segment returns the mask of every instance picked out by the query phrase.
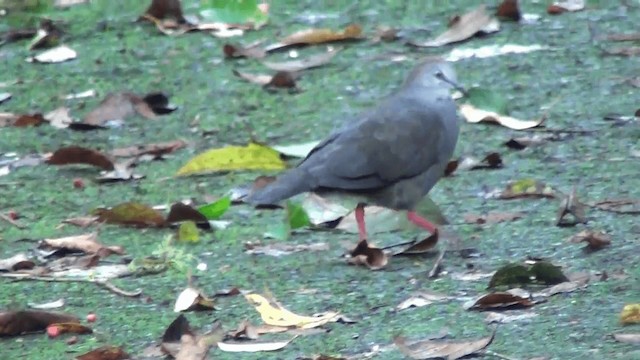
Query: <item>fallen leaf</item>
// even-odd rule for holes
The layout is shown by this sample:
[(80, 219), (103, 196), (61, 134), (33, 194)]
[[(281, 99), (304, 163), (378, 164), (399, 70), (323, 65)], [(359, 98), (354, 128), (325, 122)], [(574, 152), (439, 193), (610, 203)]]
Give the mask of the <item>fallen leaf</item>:
[[(574, 187), (569, 195), (563, 198), (557, 213), (556, 220), (556, 226), (574, 226), (580, 223), (584, 224), (587, 223), (587, 220), (585, 212), (585, 205), (581, 203), (577, 196), (577, 191), (575, 187)], [(566, 215), (571, 214), (573, 217), (573, 221), (566, 221)]]
[(590, 251), (594, 251), (599, 250), (611, 244), (611, 237), (605, 233), (599, 231), (587, 230), (583, 230), (569, 238), (568, 241), (574, 243), (587, 242), (587, 247)]
[(449, 25), (449, 29), (434, 39), (424, 42), (411, 42), (410, 45), (421, 47), (437, 47), (466, 40), (479, 33), (483, 33), (487, 34), (499, 31), (500, 27), (499, 21), (486, 13), (486, 6), (483, 5), (465, 14), (454, 17)]
[(11, 99), (12, 95), (11, 93), (2, 92), (1, 94), (0, 92), (0, 104)]
[(262, 254), (275, 257), (284, 256), (303, 251), (325, 251), (330, 249), (328, 244), (323, 242), (319, 243), (305, 244), (291, 244), (276, 242), (276, 243), (264, 245), (259, 244), (247, 243), (245, 245), (246, 253), (253, 255)]
[(260, 46), (263, 42), (258, 42), (245, 47), (237, 45), (231, 44), (225, 44), (223, 47), (223, 52), (226, 58), (240, 58), (242, 57), (258, 59), (264, 58), (266, 55), (266, 51), (262, 48)]
[(523, 179), (515, 181), (508, 184), (506, 188), (500, 193), (499, 198), (502, 199), (511, 199), (531, 197), (534, 198), (551, 198), (556, 197), (556, 192), (549, 186), (543, 183), (533, 179)]
[(94, 210), (94, 215), (99, 217), (98, 221), (113, 224), (131, 225), (138, 227), (162, 227), (166, 225), (165, 219), (159, 212), (148, 206), (139, 203), (127, 202), (118, 205), (110, 209), (101, 208)]
[(273, 149), (277, 151), (284, 156), (298, 158), (305, 158), (321, 141), (312, 141), (307, 143), (287, 145), (280, 145), (272, 146)]
[(181, 292), (176, 300), (174, 307), (174, 312), (195, 311), (211, 310), (215, 310), (214, 300), (207, 297), (203, 295), (201, 291), (192, 287), (188, 287)]
[(195, 222), (191, 221), (185, 221), (179, 224), (177, 235), (177, 240), (181, 242), (194, 243), (199, 242), (200, 238), (199, 234), (198, 227)]
[(401, 337), (394, 338), (394, 343), (400, 350), (405, 355), (413, 359), (422, 359), (445, 358), (449, 360), (455, 360), (478, 352), (486, 348), (493, 340), (495, 332), (491, 336), (475, 340), (458, 341), (442, 340), (434, 340), (430, 339), (406, 343), (405, 339)]
[(90, 334), (94, 331), (90, 328), (77, 322), (71, 322), (58, 322), (50, 325), (55, 325), (58, 329), (60, 334)]
[(35, 114), (31, 114), (17, 115), (10, 113), (0, 113), (0, 128), (5, 127), (13, 126), (14, 127), (32, 127), (39, 126), (46, 122), (42, 114), (37, 113)]
[(481, 214), (467, 214), (463, 215), (464, 222), (472, 224), (491, 224), (503, 222), (507, 222), (517, 220), (522, 218), (526, 215), (521, 212), (488, 212), (490, 213), (479, 215)]
[(400, 38), (399, 35), (399, 29), (393, 27), (387, 26), (378, 26), (372, 39), (372, 42), (375, 43), (382, 41), (389, 42), (394, 41)]
[(496, 16), (504, 18), (515, 21), (519, 21), (522, 17), (518, 4), (518, 0), (503, 0), (499, 6), (496, 12)]
[(266, 146), (254, 143), (249, 143), (246, 147), (234, 146), (230, 146), (218, 149), (213, 149), (200, 154), (188, 161), (177, 173), (177, 175), (187, 175), (204, 173), (209, 172), (239, 170), (284, 170), (286, 166), (285, 162), (280, 158), (280, 154), (276, 151)]
[(60, 107), (44, 115), (44, 119), (49, 122), (50, 125), (56, 128), (61, 129), (68, 128), (75, 120), (70, 116), (69, 112), (69, 108), (65, 107)]
[(445, 176), (449, 176), (457, 170), (469, 170), (492, 169), (498, 169), (503, 167), (503, 162), (501, 157), (499, 153), (494, 152), (488, 154), (482, 160), (469, 156), (464, 156), (459, 159), (450, 161), (447, 166), (445, 170)]
[(261, 85), (267, 88), (275, 87), (276, 88), (287, 88), (291, 89), (297, 87), (296, 80), (299, 76), (299, 74), (289, 72), (285, 71), (280, 71), (273, 75), (255, 74), (246, 73), (238, 71), (234, 69), (233, 74), (251, 83)]
[(0, 312), (0, 336), (17, 336), (25, 333), (42, 332), (46, 330), (47, 326), (58, 323), (79, 323), (79, 319), (69, 314), (32, 310), (24, 310), (20, 311), (6, 311)]
[(198, 210), (197, 210), (192, 207), (181, 202), (179, 202), (172, 205), (166, 219), (166, 222), (172, 224), (188, 221), (190, 221), (203, 228), (207, 229), (211, 228), (207, 217)]
[(522, 150), (528, 147), (534, 147), (542, 145), (550, 141), (554, 141), (559, 140), (558, 136), (554, 134), (550, 134), (544, 135), (534, 134), (536, 135), (513, 138), (503, 144), (511, 149), (518, 150)]
[(339, 41), (350, 41), (362, 39), (362, 30), (360, 25), (354, 24), (350, 24), (341, 31), (335, 31), (331, 29), (324, 28), (316, 29), (308, 29), (299, 31), (288, 36), (282, 39), (277, 43), (268, 46), (266, 50), (270, 52), (285, 47), (292, 45), (303, 45), (301, 44), (314, 45)]
[(174, 152), (184, 147), (188, 144), (181, 140), (177, 140), (173, 141), (148, 144), (114, 149), (109, 152), (109, 155), (116, 157), (138, 157), (144, 155), (152, 155), (158, 157)]
[(63, 99), (68, 100), (73, 100), (87, 98), (96, 96), (96, 91), (92, 89), (81, 92), (70, 94), (64, 96)]
[(47, 50), (33, 57), (30, 57), (25, 60), (28, 62), (43, 63), (59, 63), (75, 59), (77, 55), (76, 51), (65, 45), (63, 45)]
[(454, 48), (449, 54), (444, 57), (444, 60), (454, 62), (466, 59), (477, 58), (486, 58), (510, 54), (525, 54), (531, 52), (549, 49), (548, 46), (536, 44), (528, 45), (506, 44), (503, 45), (493, 44), (479, 47), (480, 48)]
[(565, 293), (569, 293), (574, 291), (580, 288), (585, 288), (586, 284), (574, 281), (566, 281), (542, 290), (534, 294), (536, 296), (549, 297), (558, 294)]
[(161, 347), (162, 352), (170, 355), (177, 360), (204, 360), (206, 357), (210, 348), (221, 340), (224, 334), (221, 325), (219, 321), (214, 322), (211, 330), (204, 334), (200, 335), (196, 334), (190, 327), (186, 318), (181, 313), (169, 326), (165, 331), (162, 338)]
[(0, 259), (0, 271), (4, 271), (13, 272), (20, 270), (26, 270), (31, 269), (35, 267), (35, 262), (28, 257), (25, 253), (19, 253), (9, 258)]
[(623, 309), (620, 315), (620, 320), (623, 325), (636, 324), (640, 323), (640, 303), (636, 304), (626, 304)]
[(401, 302), (396, 308), (398, 310), (403, 310), (414, 307), (421, 307), (433, 304), (433, 303), (440, 302), (447, 300), (448, 298), (447, 296), (439, 294), (423, 292), (420, 292), (415, 295)]
[(214, 220), (218, 219), (230, 208), (231, 204), (231, 197), (225, 196), (211, 203), (202, 206), (198, 208), (198, 212), (205, 216), (206, 219), (210, 220)]
[(146, 9), (145, 14), (153, 17), (157, 19), (161, 19), (170, 18), (174, 20), (179, 23), (185, 23), (186, 21), (183, 15), (181, 4), (180, 0), (152, 0), (152, 1), (148, 8)]
[(531, 312), (527, 312), (520, 314), (510, 314), (499, 312), (488, 312), (485, 318), (485, 322), (489, 324), (493, 323), (504, 324), (523, 320), (527, 320), (538, 316), (539, 315)]
[(69, 146), (71, 147), (66, 147), (56, 150), (45, 162), (51, 165), (84, 164), (92, 165), (105, 170), (114, 170), (114, 161), (106, 155), (98, 151), (77, 146)]
[(248, 302), (255, 307), (256, 311), (260, 313), (261, 317), (265, 324), (284, 327), (292, 326), (303, 329), (308, 329), (321, 326), (335, 319), (338, 314), (333, 312), (328, 312), (318, 316), (303, 316), (292, 313), (274, 300), (270, 300), (261, 295), (253, 293), (244, 295)]
[(69, 224), (77, 226), (83, 228), (90, 226), (99, 222), (99, 217), (93, 216), (84, 216), (80, 217), (77, 217), (66, 219), (61, 222), (64, 224)]
[(480, 296), (479, 298), (467, 302), (462, 306), (466, 309), (471, 310), (505, 309), (510, 308), (515, 308), (530, 307), (534, 305), (532, 301), (526, 298), (507, 292), (495, 292)]
[(62, 298), (55, 301), (39, 304), (29, 303), (28, 306), (33, 309), (42, 310), (47, 310), (59, 308), (63, 307), (65, 305), (65, 301)]
[(111, 93), (107, 95), (97, 107), (85, 116), (83, 123), (85, 124), (101, 126), (110, 121), (122, 121), (136, 113), (146, 118), (151, 119), (156, 117), (156, 115), (148, 104), (143, 99), (132, 93), (123, 92), (121, 93)]
[(633, 344), (640, 344), (640, 333), (615, 333), (617, 334), (613, 334), (614, 339), (619, 342)]
[(105, 345), (90, 351), (84, 354), (75, 357), (76, 360), (120, 360), (131, 359), (131, 356), (125, 352), (122, 348), (115, 346), (109, 345)]
[(574, 12), (582, 10), (585, 8), (585, 0), (564, 0), (555, 2), (547, 8), (547, 12), (552, 15), (560, 14), (566, 12)]
[(599, 210), (617, 213), (622, 214), (640, 214), (640, 199), (606, 199), (608, 200), (600, 201), (591, 206)]
[(388, 264), (388, 258), (382, 249), (369, 246), (367, 240), (363, 238), (350, 253), (350, 258), (347, 259), (347, 262), (354, 265), (365, 265), (372, 270), (379, 270)]
[(394, 256), (399, 255), (407, 255), (422, 254), (430, 251), (434, 249), (438, 242), (439, 238), (437, 228), (435, 232), (424, 239), (418, 242), (413, 244), (397, 253), (393, 254)]
[(489, 111), (479, 109), (470, 104), (464, 104), (460, 106), (460, 112), (469, 123), (477, 123), (484, 122), (501, 125), (516, 130), (523, 130), (533, 128), (541, 125), (544, 121), (544, 117), (537, 120), (522, 120)]
[(262, 61), (263, 65), (272, 70), (282, 72), (298, 72), (304, 70), (321, 66), (329, 63), (333, 57), (341, 51), (341, 48), (335, 48), (319, 54), (313, 55), (303, 59), (299, 59), (277, 63), (273, 62)]
[(81, 235), (64, 237), (55, 239), (45, 239), (41, 241), (38, 247), (41, 249), (48, 248), (59, 250), (61, 249), (66, 251), (75, 252), (79, 251), (88, 254), (97, 254), (101, 257), (105, 257), (113, 254), (124, 255), (125, 253), (124, 249), (120, 246), (106, 246), (100, 243), (97, 238), (97, 233), (90, 233)]
[(489, 289), (498, 286), (526, 285), (532, 282), (532, 275), (529, 268), (524, 265), (512, 263), (509, 263), (498, 269), (493, 275), (489, 283)]
[(281, 349), (285, 347), (295, 339), (295, 337), (290, 340), (286, 341), (274, 342), (242, 342), (236, 343), (222, 342), (218, 342), (218, 348), (223, 351), (228, 352), (259, 352), (276, 351)]

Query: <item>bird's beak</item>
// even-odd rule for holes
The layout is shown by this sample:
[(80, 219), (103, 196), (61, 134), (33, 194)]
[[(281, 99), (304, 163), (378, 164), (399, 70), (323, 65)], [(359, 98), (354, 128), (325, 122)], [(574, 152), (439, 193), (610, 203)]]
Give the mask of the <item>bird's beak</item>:
[(460, 91), (463, 95), (467, 96), (467, 92), (463, 86), (456, 82), (451, 79), (447, 78), (444, 74), (441, 74), (439, 77), (441, 80), (447, 83), (453, 87), (454, 89)]

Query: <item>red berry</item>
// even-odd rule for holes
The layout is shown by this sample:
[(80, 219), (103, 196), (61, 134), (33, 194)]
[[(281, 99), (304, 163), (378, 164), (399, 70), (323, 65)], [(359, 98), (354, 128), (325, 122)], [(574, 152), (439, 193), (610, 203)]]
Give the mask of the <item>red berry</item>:
[(73, 187), (77, 189), (83, 189), (85, 185), (84, 186), (84, 181), (80, 178), (75, 178), (73, 181)]
[(17, 220), (18, 218), (19, 217), (17, 212), (13, 210), (10, 210), (8, 213), (8, 217), (12, 220)]
[(96, 314), (92, 313), (89, 313), (86, 318), (87, 322), (93, 323), (94, 322), (98, 319), (97, 318)]
[(47, 333), (50, 338), (54, 338), (60, 335), (60, 330), (58, 326), (54, 325), (49, 325), (46, 330)]

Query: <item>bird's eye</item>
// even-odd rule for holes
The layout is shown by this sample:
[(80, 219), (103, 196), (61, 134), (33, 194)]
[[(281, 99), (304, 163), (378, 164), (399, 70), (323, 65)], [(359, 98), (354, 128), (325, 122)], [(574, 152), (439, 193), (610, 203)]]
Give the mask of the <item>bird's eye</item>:
[(443, 75), (442, 71), (438, 70), (435, 74), (435, 77), (443, 79), (441, 78), (444, 78), (444, 73)]

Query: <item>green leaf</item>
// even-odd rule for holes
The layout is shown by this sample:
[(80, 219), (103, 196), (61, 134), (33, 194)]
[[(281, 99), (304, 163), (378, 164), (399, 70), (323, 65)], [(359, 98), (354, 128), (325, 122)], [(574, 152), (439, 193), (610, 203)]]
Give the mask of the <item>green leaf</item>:
[(186, 221), (181, 223), (178, 230), (178, 240), (182, 242), (190, 242), (195, 243), (199, 242), (199, 234), (197, 226), (194, 221)]
[(311, 223), (307, 213), (304, 209), (301, 204), (297, 204), (289, 201), (286, 206), (287, 215), (287, 219), (290, 229), (292, 230), (304, 227), (310, 225)]
[(231, 200), (229, 196), (221, 198), (214, 202), (200, 207), (197, 210), (209, 220), (214, 220), (218, 219), (230, 208), (231, 204)]
[(264, 237), (271, 238), (282, 241), (286, 241), (290, 235), (290, 229), (287, 223), (279, 223), (272, 225), (268, 226), (266, 232), (264, 233)]
[(264, 13), (259, 9), (257, 0), (201, 0), (200, 15), (208, 21), (217, 22), (221, 22), (227, 24), (253, 24), (254, 28), (258, 28), (263, 25), (268, 21), (268, 15)]
[(476, 108), (497, 113), (503, 115), (508, 115), (508, 100), (497, 93), (487, 89), (475, 87), (468, 90), (466, 96), (469, 102)]
[(514, 263), (510, 263), (497, 270), (491, 279), (489, 283), (489, 288), (500, 286), (525, 285), (531, 283), (531, 275), (529, 270), (526, 266)]

